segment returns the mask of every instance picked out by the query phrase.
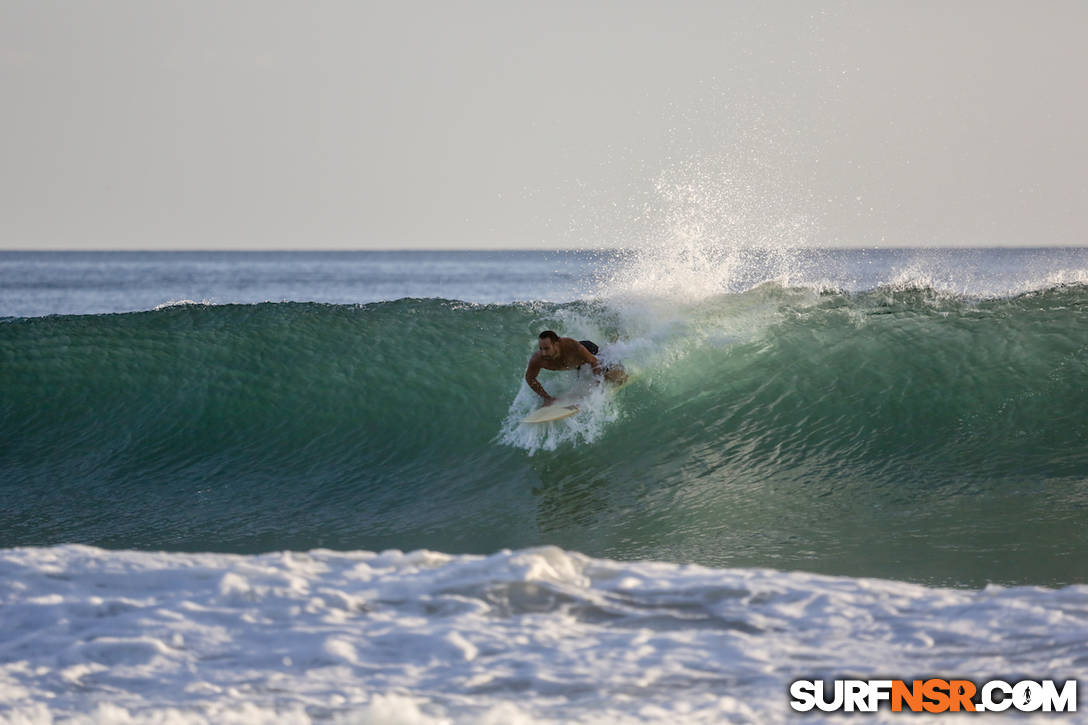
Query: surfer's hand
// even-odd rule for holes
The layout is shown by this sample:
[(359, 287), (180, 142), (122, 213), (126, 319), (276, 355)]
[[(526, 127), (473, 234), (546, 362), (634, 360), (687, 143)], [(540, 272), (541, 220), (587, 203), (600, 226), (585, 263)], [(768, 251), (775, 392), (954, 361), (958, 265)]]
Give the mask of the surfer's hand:
[(544, 406), (549, 406), (557, 400), (557, 399), (553, 397), (549, 397), (544, 399), (543, 407)]

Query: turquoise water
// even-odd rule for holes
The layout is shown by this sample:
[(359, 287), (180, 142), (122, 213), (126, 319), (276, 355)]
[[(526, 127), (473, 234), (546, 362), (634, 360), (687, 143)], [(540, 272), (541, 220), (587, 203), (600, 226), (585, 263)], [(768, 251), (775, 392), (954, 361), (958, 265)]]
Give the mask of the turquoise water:
[[(860, 251), (795, 255), (792, 278), (742, 265), (719, 290), (705, 291), (721, 267), (690, 267), (686, 295), (664, 288), (629, 259), (594, 255), (418, 255), (399, 265), (406, 291), (452, 269), (474, 285), (481, 263), (492, 267), (491, 295), (516, 300), (527, 258), (559, 301), (449, 299), (438, 284), (431, 295), (388, 300), (360, 281), (354, 303), (258, 301), (278, 297), (275, 279), (292, 279), (292, 271), (343, 267), (343, 258), (290, 257), (261, 271), (241, 256), (196, 255), (185, 263), (216, 269), (214, 299), (241, 304), (182, 304), (122, 313), (130, 304), (160, 305), (163, 301), (102, 282), (94, 297), (114, 309), (46, 316), (45, 296), (20, 296), (33, 315), (15, 315), (9, 286), (0, 337), (4, 392), (0, 408), (0, 547), (83, 543), (112, 548), (253, 553), (289, 549), (431, 549), (456, 554), (553, 544), (599, 557), (786, 569), (962, 586), (999, 583), (1059, 585), (1084, 581), (1088, 503), (1088, 290), (1076, 277), (1087, 266), (1080, 250), (884, 252)], [(602, 357), (624, 361), (636, 382), (566, 422), (532, 430), (516, 422), (534, 403), (521, 378), (538, 331), (547, 328), (602, 344)], [(19, 269), (24, 289), (50, 288), (63, 312), (89, 292), (50, 276), (49, 270), (88, 259), (41, 255), (42, 281), (27, 278), (27, 259), (4, 255), (5, 270)], [(138, 260), (161, 278), (177, 272), (175, 257), (146, 255)], [(311, 297), (350, 295), (350, 272), (334, 288), (311, 285)], [(572, 384), (572, 374), (544, 373), (542, 383), (556, 392)], [(99, 282), (137, 273), (112, 267), (107, 254)], [(201, 298), (182, 282), (159, 296)], [(354, 273), (378, 259), (359, 254)], [(541, 270), (566, 269), (558, 283)], [(260, 283), (228, 283), (261, 274)]]
[[(695, 245), (666, 245), (619, 253), (0, 253), (0, 721), (187, 722), (790, 723), (789, 683), (801, 679), (965, 677), (979, 682), (1077, 678), (1088, 664), (1088, 593), (1083, 564), (1088, 553), (1088, 250), (747, 250)], [(540, 374), (550, 393), (583, 392), (579, 414), (545, 427), (518, 423), (539, 401), (521, 380), (538, 332), (546, 328), (599, 343), (601, 359), (625, 364), (634, 382), (615, 393), (571, 372)], [(1064, 722), (1084, 722), (1083, 682), (1077, 712), (1052, 716)]]

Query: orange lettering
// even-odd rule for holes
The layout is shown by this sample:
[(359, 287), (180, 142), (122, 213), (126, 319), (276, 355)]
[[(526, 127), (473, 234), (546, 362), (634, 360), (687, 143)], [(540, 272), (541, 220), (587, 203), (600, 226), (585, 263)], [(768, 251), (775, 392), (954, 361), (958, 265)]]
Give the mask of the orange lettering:
[(971, 699), (974, 695), (976, 691), (976, 687), (971, 681), (965, 680), (951, 680), (949, 684), (950, 700), (950, 709), (953, 711), (960, 711), (961, 707), (965, 711), (975, 711), (975, 706)]
[(914, 680), (911, 687), (908, 688), (905, 682), (901, 680), (896, 680), (892, 682), (891, 703), (891, 709), (895, 712), (901, 712), (905, 700), (909, 709), (914, 712), (918, 712), (922, 710), (922, 692), (921, 688), (922, 682), (918, 680)]
[(923, 694), (929, 701), (922, 704), (924, 708), (927, 712), (936, 713), (945, 712), (949, 707), (949, 697), (947, 693), (949, 686), (948, 682), (942, 679), (933, 678), (924, 682), (922, 689)]

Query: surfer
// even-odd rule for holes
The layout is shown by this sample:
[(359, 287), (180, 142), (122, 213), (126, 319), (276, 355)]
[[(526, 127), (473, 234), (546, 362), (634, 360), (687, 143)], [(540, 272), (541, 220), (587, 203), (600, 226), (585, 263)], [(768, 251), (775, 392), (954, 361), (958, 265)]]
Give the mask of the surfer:
[(597, 345), (588, 340), (580, 341), (567, 337), (559, 337), (554, 331), (546, 330), (539, 334), (539, 350), (530, 358), (525, 375), (525, 379), (530, 388), (545, 400), (544, 405), (549, 405), (557, 399), (549, 395), (537, 380), (537, 376), (541, 368), (556, 371), (578, 369), (584, 364), (590, 365), (594, 375), (603, 375), (605, 380), (612, 383), (620, 384), (628, 377), (621, 364), (602, 366), (595, 356), (599, 349)]

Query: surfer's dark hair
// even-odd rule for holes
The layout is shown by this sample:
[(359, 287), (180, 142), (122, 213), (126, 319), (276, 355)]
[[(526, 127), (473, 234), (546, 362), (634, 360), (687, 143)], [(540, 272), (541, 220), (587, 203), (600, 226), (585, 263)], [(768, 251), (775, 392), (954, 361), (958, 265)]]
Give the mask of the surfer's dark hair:
[(550, 330), (545, 330), (539, 334), (538, 338), (543, 339), (547, 338), (554, 342), (558, 342), (559, 336), (554, 331)]

